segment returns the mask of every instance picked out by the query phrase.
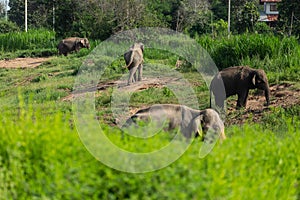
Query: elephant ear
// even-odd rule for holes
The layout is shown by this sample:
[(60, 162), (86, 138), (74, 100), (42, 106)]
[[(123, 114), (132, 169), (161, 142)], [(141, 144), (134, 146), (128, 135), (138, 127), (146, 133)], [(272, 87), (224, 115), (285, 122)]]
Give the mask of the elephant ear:
[(264, 71), (259, 69), (260, 70), (256, 70), (254, 73), (252, 80), (253, 85), (255, 85), (255, 86), (263, 83), (267, 83), (267, 81), (266, 76)]
[(85, 45), (85, 39), (81, 39), (80, 42), (82, 45)]
[(196, 135), (201, 137), (202, 139), (203, 135), (202, 129), (203, 121), (203, 115), (201, 114), (195, 117), (195, 118), (191, 120), (190, 127), (191, 131), (196, 134), (195, 137)]
[(144, 51), (144, 44), (142, 43), (140, 43), (140, 47), (142, 51), (143, 53)]

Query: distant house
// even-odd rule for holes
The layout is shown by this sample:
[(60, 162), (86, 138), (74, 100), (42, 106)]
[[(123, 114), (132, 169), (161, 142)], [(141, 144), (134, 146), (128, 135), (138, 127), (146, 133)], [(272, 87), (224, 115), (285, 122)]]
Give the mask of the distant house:
[(260, 0), (260, 4), (263, 5), (264, 9), (263, 11), (260, 11), (260, 14), (259, 21), (268, 23), (270, 25), (274, 24), (278, 19), (279, 13), (277, 7), (278, 2), (281, 2), (281, 0)]

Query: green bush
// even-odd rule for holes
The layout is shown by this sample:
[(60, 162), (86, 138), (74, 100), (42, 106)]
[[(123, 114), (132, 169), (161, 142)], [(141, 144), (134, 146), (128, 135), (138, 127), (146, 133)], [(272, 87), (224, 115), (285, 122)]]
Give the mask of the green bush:
[(273, 30), (264, 22), (257, 22), (256, 24), (255, 22), (254, 29), (255, 31), (260, 34), (272, 34), (273, 32)]
[(10, 22), (12, 21), (0, 20), (0, 34), (8, 33), (13, 32), (18, 32), (19, 30), (19, 28), (16, 23)]

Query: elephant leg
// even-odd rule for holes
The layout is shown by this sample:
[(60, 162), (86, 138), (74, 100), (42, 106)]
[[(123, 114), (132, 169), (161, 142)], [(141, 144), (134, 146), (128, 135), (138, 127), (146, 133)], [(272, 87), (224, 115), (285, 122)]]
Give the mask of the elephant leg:
[(245, 107), (246, 106), (248, 94), (249, 90), (245, 90), (247, 91), (243, 91), (239, 93), (238, 94), (238, 98), (236, 108), (238, 109), (242, 107)]
[(217, 98), (216, 101), (216, 105), (221, 108), (224, 109), (224, 103), (225, 99), (221, 98)]
[(215, 95), (214, 93), (215, 105), (218, 106), (220, 108), (224, 109), (224, 101), (226, 100), (226, 96), (225, 98), (222, 94), (216, 93)]
[(246, 107), (247, 103), (248, 95), (249, 91), (248, 89), (245, 95), (244, 102), (243, 100), (243, 105), (241, 106)]
[(138, 68), (138, 81), (142, 81), (143, 65), (144, 64), (140, 64)]
[(133, 82), (137, 82), (137, 78), (136, 73), (135, 71), (133, 78)]
[(138, 65), (136, 65), (129, 70), (129, 74), (128, 85), (130, 85), (133, 81), (134, 77), (138, 67)]

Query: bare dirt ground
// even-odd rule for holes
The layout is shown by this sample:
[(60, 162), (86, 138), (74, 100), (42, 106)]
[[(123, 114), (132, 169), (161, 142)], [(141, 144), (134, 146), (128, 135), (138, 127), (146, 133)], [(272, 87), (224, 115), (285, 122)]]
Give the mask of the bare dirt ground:
[(243, 124), (247, 120), (251, 120), (254, 122), (260, 122), (263, 116), (273, 111), (269, 108), (276, 107), (287, 108), (296, 105), (300, 105), (300, 88), (294, 88), (293, 84), (287, 83), (282, 83), (280, 84), (270, 85), (270, 103), (269, 107), (264, 106), (264, 103), (266, 103), (265, 97), (263, 92), (258, 93), (260, 94), (249, 95), (246, 109), (242, 110), (237, 114), (235, 109), (236, 99), (234, 100), (227, 101), (227, 105), (228, 109), (227, 113), (230, 119), (225, 122), (229, 125), (234, 124)]
[(177, 78), (165, 77), (158, 78), (160, 77), (154, 78), (150, 78), (146, 77), (148, 78), (143, 78), (143, 80), (138, 82), (136, 82), (130, 85), (127, 85), (126, 81), (122, 80), (103, 82), (98, 83), (96, 87), (89, 87), (87, 86), (83, 91), (79, 91), (79, 89), (77, 94), (71, 94), (62, 99), (64, 101), (70, 101), (75, 95), (79, 95), (86, 92), (99, 92), (104, 91), (110, 87), (115, 87), (122, 91), (123, 92), (136, 91), (140, 91), (145, 90), (151, 88), (161, 88), (168, 84), (169, 83), (173, 83), (180, 79)]
[(0, 60), (0, 68), (34, 68), (42, 64), (42, 63), (51, 59), (50, 57), (44, 58), (33, 58), (27, 57), (29, 58), (20, 58), (4, 60)]

